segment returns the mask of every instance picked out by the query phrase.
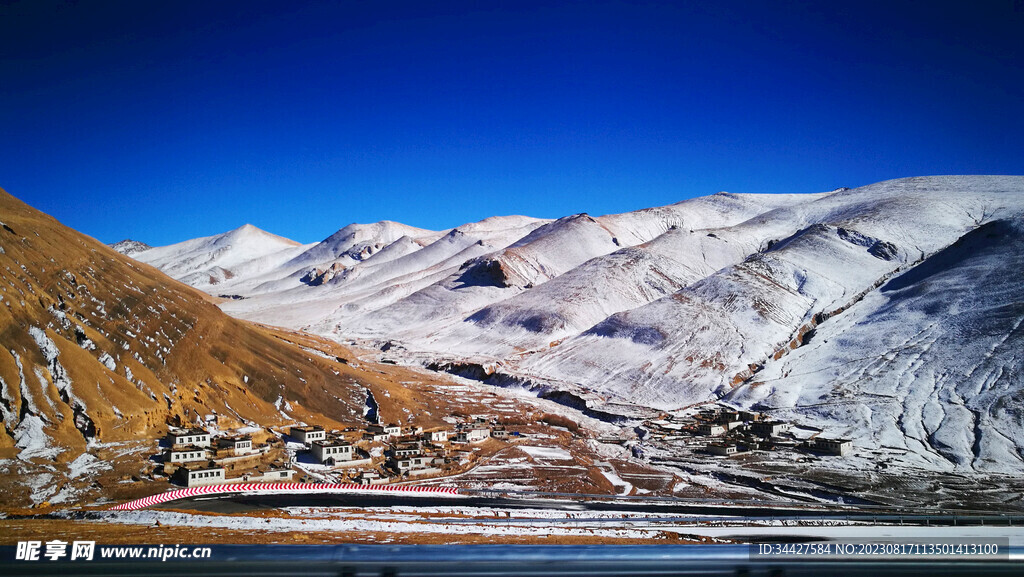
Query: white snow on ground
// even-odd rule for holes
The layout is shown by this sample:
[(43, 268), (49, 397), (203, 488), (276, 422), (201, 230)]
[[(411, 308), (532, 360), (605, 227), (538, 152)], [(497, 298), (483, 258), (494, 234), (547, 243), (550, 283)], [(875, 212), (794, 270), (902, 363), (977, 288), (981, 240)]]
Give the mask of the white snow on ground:
[(222, 528), (283, 532), (304, 531), (351, 533), (356, 532), (432, 534), (445, 535), (493, 535), (543, 537), (564, 536), (593, 536), (613, 538), (649, 538), (658, 536), (660, 529), (609, 528), (606, 523), (595, 523), (589, 526), (564, 526), (554, 523), (540, 523), (536, 526), (517, 524), (458, 523), (437, 523), (366, 519), (360, 515), (314, 519), (255, 518), (196, 515), (163, 511), (144, 510), (127, 512), (105, 512), (98, 514), (100, 520), (113, 523), (151, 525), (157, 522), (165, 526), (184, 526), (200, 528)]
[(53, 341), (46, 335), (45, 331), (36, 327), (29, 327), (29, 334), (34, 339), (47, 363), (47, 367), (54, 385), (72, 409), (84, 412), (87, 408), (85, 402), (75, 395), (70, 378), (58, 358), (60, 352)]
[(108, 353), (104, 352), (98, 359), (100, 363), (104, 365), (108, 370), (115, 371), (117, 366), (115, 361), (113, 357)]
[(546, 460), (567, 461), (574, 459), (567, 451), (559, 448), (518, 445), (517, 448), (531, 456), (532, 458), (540, 460)]
[(602, 475), (617, 488), (621, 488), (620, 492), (627, 495), (632, 491), (633, 487), (631, 483), (624, 481), (609, 465), (609, 470), (607, 469), (601, 470)]
[(75, 479), (82, 476), (91, 475), (112, 468), (110, 464), (97, 458), (89, 453), (84, 453), (67, 465), (69, 469), (67, 477), (70, 479)]
[[(497, 518), (525, 520), (551, 519), (556, 520), (579, 519), (616, 519), (639, 520), (649, 519), (657, 521), (679, 517), (675, 514), (643, 513), (608, 511), (571, 511), (539, 508), (507, 509), (498, 508), (488, 509), (477, 507), (436, 507), (393, 506), (395, 507), (360, 507), (359, 512), (366, 517), (378, 520), (390, 520), (415, 521), (429, 515), (439, 520), (477, 517), (482, 519)], [(344, 517), (352, 515), (352, 511), (339, 508), (287, 507), (282, 510), (294, 516), (311, 519)]]
[(42, 418), (34, 414), (29, 414), (24, 417), (14, 431), (14, 439), (17, 447), (23, 450), (18, 454), (18, 459), (27, 460), (37, 458), (53, 459), (65, 449), (54, 446), (45, 431), (45, 423)]
[(30, 498), (34, 505), (45, 501), (56, 492), (56, 488), (51, 485), (53, 479), (53, 475), (46, 473), (31, 473), (23, 476), (22, 484), (28, 487), (31, 491)]

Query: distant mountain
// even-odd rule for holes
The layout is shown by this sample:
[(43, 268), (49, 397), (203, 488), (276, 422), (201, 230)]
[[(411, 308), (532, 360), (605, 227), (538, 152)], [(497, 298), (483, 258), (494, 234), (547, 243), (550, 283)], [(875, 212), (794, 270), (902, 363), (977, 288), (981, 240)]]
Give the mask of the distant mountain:
[(129, 256), (152, 248), (151, 246), (139, 241), (128, 239), (127, 239), (108, 245), (117, 252)]
[[(319, 249), (335, 265), (304, 285), (290, 265), (262, 275), (287, 280), (246, 287), (242, 299), (220, 305), (231, 315), (315, 332), (338, 339), (356, 337), (402, 342), (405, 362), (457, 368), (491, 382), (568, 391), (603, 411), (633, 405), (667, 410), (715, 400), (764, 409), (814, 424), (828, 435), (849, 436), (866, 446), (890, 446), (900, 464), (937, 470), (1024, 471), (1024, 449), (1020, 330), (1024, 315), (1024, 278), (1020, 274), (1020, 234), (1024, 212), (1024, 176), (938, 176), (902, 179), (817, 194), (784, 195), (720, 193), (663, 207), (607, 216), (572, 215), (552, 222), (518, 217), (413, 238), (375, 232), (382, 239), (377, 254), (351, 253), (358, 243), (342, 241), (338, 250)], [(397, 230), (396, 223), (381, 223), (375, 230)]]
[(167, 274), (195, 287), (207, 289), (215, 293), (227, 291), (230, 285), (249, 277), (278, 267), (312, 247), (264, 231), (254, 226), (247, 224), (223, 234), (195, 239), (134, 253), (133, 258), (159, 268)]
[[(205, 421), (206, 415), (217, 415), (218, 426), (264, 426), (304, 420), (326, 424), (359, 421), (364, 408), (366, 389), (346, 364), (323, 354), (315, 355), (278, 334), (223, 315), (206, 295), (61, 224), (0, 190), (0, 335), (0, 420), (0, 462), (6, 481), (24, 483), (16, 488), (4, 482), (0, 502), (27, 504), (59, 500), (58, 487), (84, 481), (75, 468), (95, 457), (83, 455), (119, 442), (144, 441), (142, 449), (152, 449), (154, 437), (166, 431), (169, 420), (186, 425)], [(240, 254), (254, 254), (268, 247), (288, 244), (254, 230), (239, 230), (230, 244)]]

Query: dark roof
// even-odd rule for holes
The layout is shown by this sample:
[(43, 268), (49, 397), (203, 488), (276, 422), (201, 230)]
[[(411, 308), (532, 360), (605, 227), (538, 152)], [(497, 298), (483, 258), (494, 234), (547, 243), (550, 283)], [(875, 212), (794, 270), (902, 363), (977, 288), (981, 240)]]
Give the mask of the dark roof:
[(334, 446), (351, 446), (351, 443), (343, 439), (326, 439), (324, 440), (313, 441), (312, 445), (323, 446), (323, 447)]
[(207, 435), (211, 434), (202, 429), (197, 428), (193, 428), (184, 432), (170, 433), (170, 435), (175, 436), (200, 435)]
[(193, 445), (176, 445), (170, 449), (172, 453), (177, 452), (205, 451), (206, 448)]

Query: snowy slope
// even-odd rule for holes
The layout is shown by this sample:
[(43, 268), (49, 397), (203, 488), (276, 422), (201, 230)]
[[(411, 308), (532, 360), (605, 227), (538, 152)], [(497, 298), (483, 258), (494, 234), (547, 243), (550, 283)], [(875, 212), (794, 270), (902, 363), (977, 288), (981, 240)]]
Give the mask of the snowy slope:
[(329, 262), (340, 262), (344, 267), (367, 259), (374, 253), (404, 237), (420, 241), (421, 247), (445, 233), (425, 230), (390, 221), (382, 221), (370, 224), (351, 224), (343, 228), (284, 264), (285, 268), (297, 269), (301, 267), (317, 265)]
[(845, 313), (819, 325), (809, 343), (760, 372), (751, 383), (733, 389), (727, 398), (739, 404), (787, 410), (780, 412), (826, 428), (830, 433), (861, 439), (870, 445), (905, 448), (913, 465), (942, 469), (976, 469), (1007, 472), (1024, 470), (1024, 431), (1024, 379), (1021, 368), (1024, 345), (1024, 299), (1021, 292), (1021, 272), (1024, 268), (1024, 220), (1018, 217), (986, 223), (905, 273), (890, 280)]
[[(402, 341), (409, 362), (464, 359), (605, 401), (668, 409), (715, 399), (797, 413), (834, 435), (848, 435), (906, 450), (905, 464), (943, 469), (1024, 470), (1019, 451), (1020, 414), (1013, 407), (1022, 399), (1019, 357), (1013, 354), (1021, 320), (1019, 220), (1024, 214), (1024, 176), (939, 176), (903, 179), (812, 195), (713, 195), (653, 209), (596, 217), (580, 214), (548, 222), (516, 216), (490, 219), (432, 235), (387, 224), (358, 239), (359, 231), (345, 227), (332, 242), (263, 275), (277, 280), (260, 284), (246, 298), (221, 305), (231, 315), (318, 332), (339, 339), (354, 337)], [(299, 273), (309, 264), (337, 263), (319, 272), (318, 283), (300, 282)], [(956, 343), (966, 333), (980, 344), (968, 347)], [(927, 282), (907, 280), (930, 270)], [(1004, 271), (990, 279), (984, 271)]]
[(905, 179), (832, 194), (795, 208), (770, 212), (745, 223), (738, 228), (767, 227), (781, 231), (802, 226), (798, 233), (771, 243), (771, 247), (650, 304), (612, 315), (579, 335), (524, 362), (523, 368), (539, 375), (581, 383), (603, 393), (661, 407), (681, 406), (720, 395), (790, 348), (814, 324), (816, 315), (829, 315), (851, 305), (892, 274), (942, 249), (987, 220), (1023, 214), (1022, 179), (1011, 177), (976, 178), (939, 177), (928, 179)]
[[(289, 326), (299, 327), (313, 325), (330, 328), (341, 317), (351, 318), (389, 305), (450, 275), (465, 263), (479, 256), (502, 249), (548, 221), (521, 216), (491, 217), (480, 222), (463, 225), (444, 234), (423, 248), (412, 247), (408, 240), (400, 239), (364, 260), (343, 268), (320, 286), (278, 282), (278, 290), (255, 294), (249, 299), (226, 304), (224, 309), (233, 315)], [(258, 287), (262, 292), (267, 285)]]
[[(472, 347), (482, 353), (502, 343), (519, 348), (543, 347), (556, 340), (582, 332), (612, 314), (639, 306), (676, 291), (729, 265), (738, 263), (766, 240), (754, 235), (733, 238), (728, 242), (714, 232), (775, 208), (806, 202), (810, 195), (737, 195), (720, 193), (712, 196), (682, 202), (669, 208), (677, 220), (668, 230), (646, 243), (593, 258), (565, 273), (530, 290), (476, 311), (466, 322), (452, 328), (443, 339), (459, 343), (460, 348)], [(649, 210), (609, 217), (621, 221), (641, 221)], [(657, 234), (658, 228), (646, 234)]]
[(229, 286), (249, 277), (277, 267), (310, 248), (247, 224), (226, 233), (186, 241), (170, 245), (152, 248), (132, 255), (135, 259), (157, 267), (170, 276), (195, 287), (216, 292), (224, 292)]
[[(669, 279), (650, 290), (615, 288), (603, 293), (597, 273), (629, 280), (639, 275), (621, 267), (614, 257), (608, 263), (595, 263), (591, 268), (603, 272), (590, 274), (585, 263), (679, 230), (703, 229), (738, 223), (769, 210), (806, 200), (804, 195), (732, 195), (724, 193), (630, 213), (593, 217), (581, 213), (541, 225), (503, 249), (462, 261), (457, 271), (384, 307), (361, 305), (362, 312), (353, 316), (351, 308), (338, 309), (315, 327), (321, 331), (379, 337), (390, 336), (411, 340), (435, 350), (454, 350), (504, 354), (515, 348), (544, 345), (566, 329), (554, 308), (573, 301), (576, 286), (595, 296), (596, 303), (580, 302), (569, 307), (580, 314), (580, 331), (589, 316), (602, 318), (613, 311), (647, 302), (680, 285)], [(512, 331), (526, 338), (510, 340), (510, 331), (486, 331), (489, 312), (480, 309), (518, 296), (526, 301), (527, 310), (511, 316), (522, 321)], [(547, 283), (557, 282), (566, 274), (565, 287), (546, 291)], [(537, 294), (538, 310), (530, 310), (529, 295)], [(632, 293), (623, 299), (615, 299), (616, 291)], [(666, 276), (656, 271), (649, 276)], [(579, 266), (579, 275), (570, 275)]]

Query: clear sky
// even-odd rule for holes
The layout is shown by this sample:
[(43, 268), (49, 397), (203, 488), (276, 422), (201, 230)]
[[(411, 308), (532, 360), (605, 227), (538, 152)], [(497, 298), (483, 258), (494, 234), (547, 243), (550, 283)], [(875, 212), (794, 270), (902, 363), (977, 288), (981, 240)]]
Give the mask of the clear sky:
[(603, 214), (665, 204), (716, 192), (812, 192), (900, 177), (936, 174), (1024, 174), (1024, 3), (1013, 0), (982, 2), (806, 2), (482, 1), (148, 2), (23, 0), (0, 2), (0, 187), (67, 224), (108, 243), (127, 237), (158, 245), (221, 232), (248, 223), (303, 242), (320, 240), (348, 223), (388, 219), (437, 230), (503, 213), (555, 217), (581, 212)]

